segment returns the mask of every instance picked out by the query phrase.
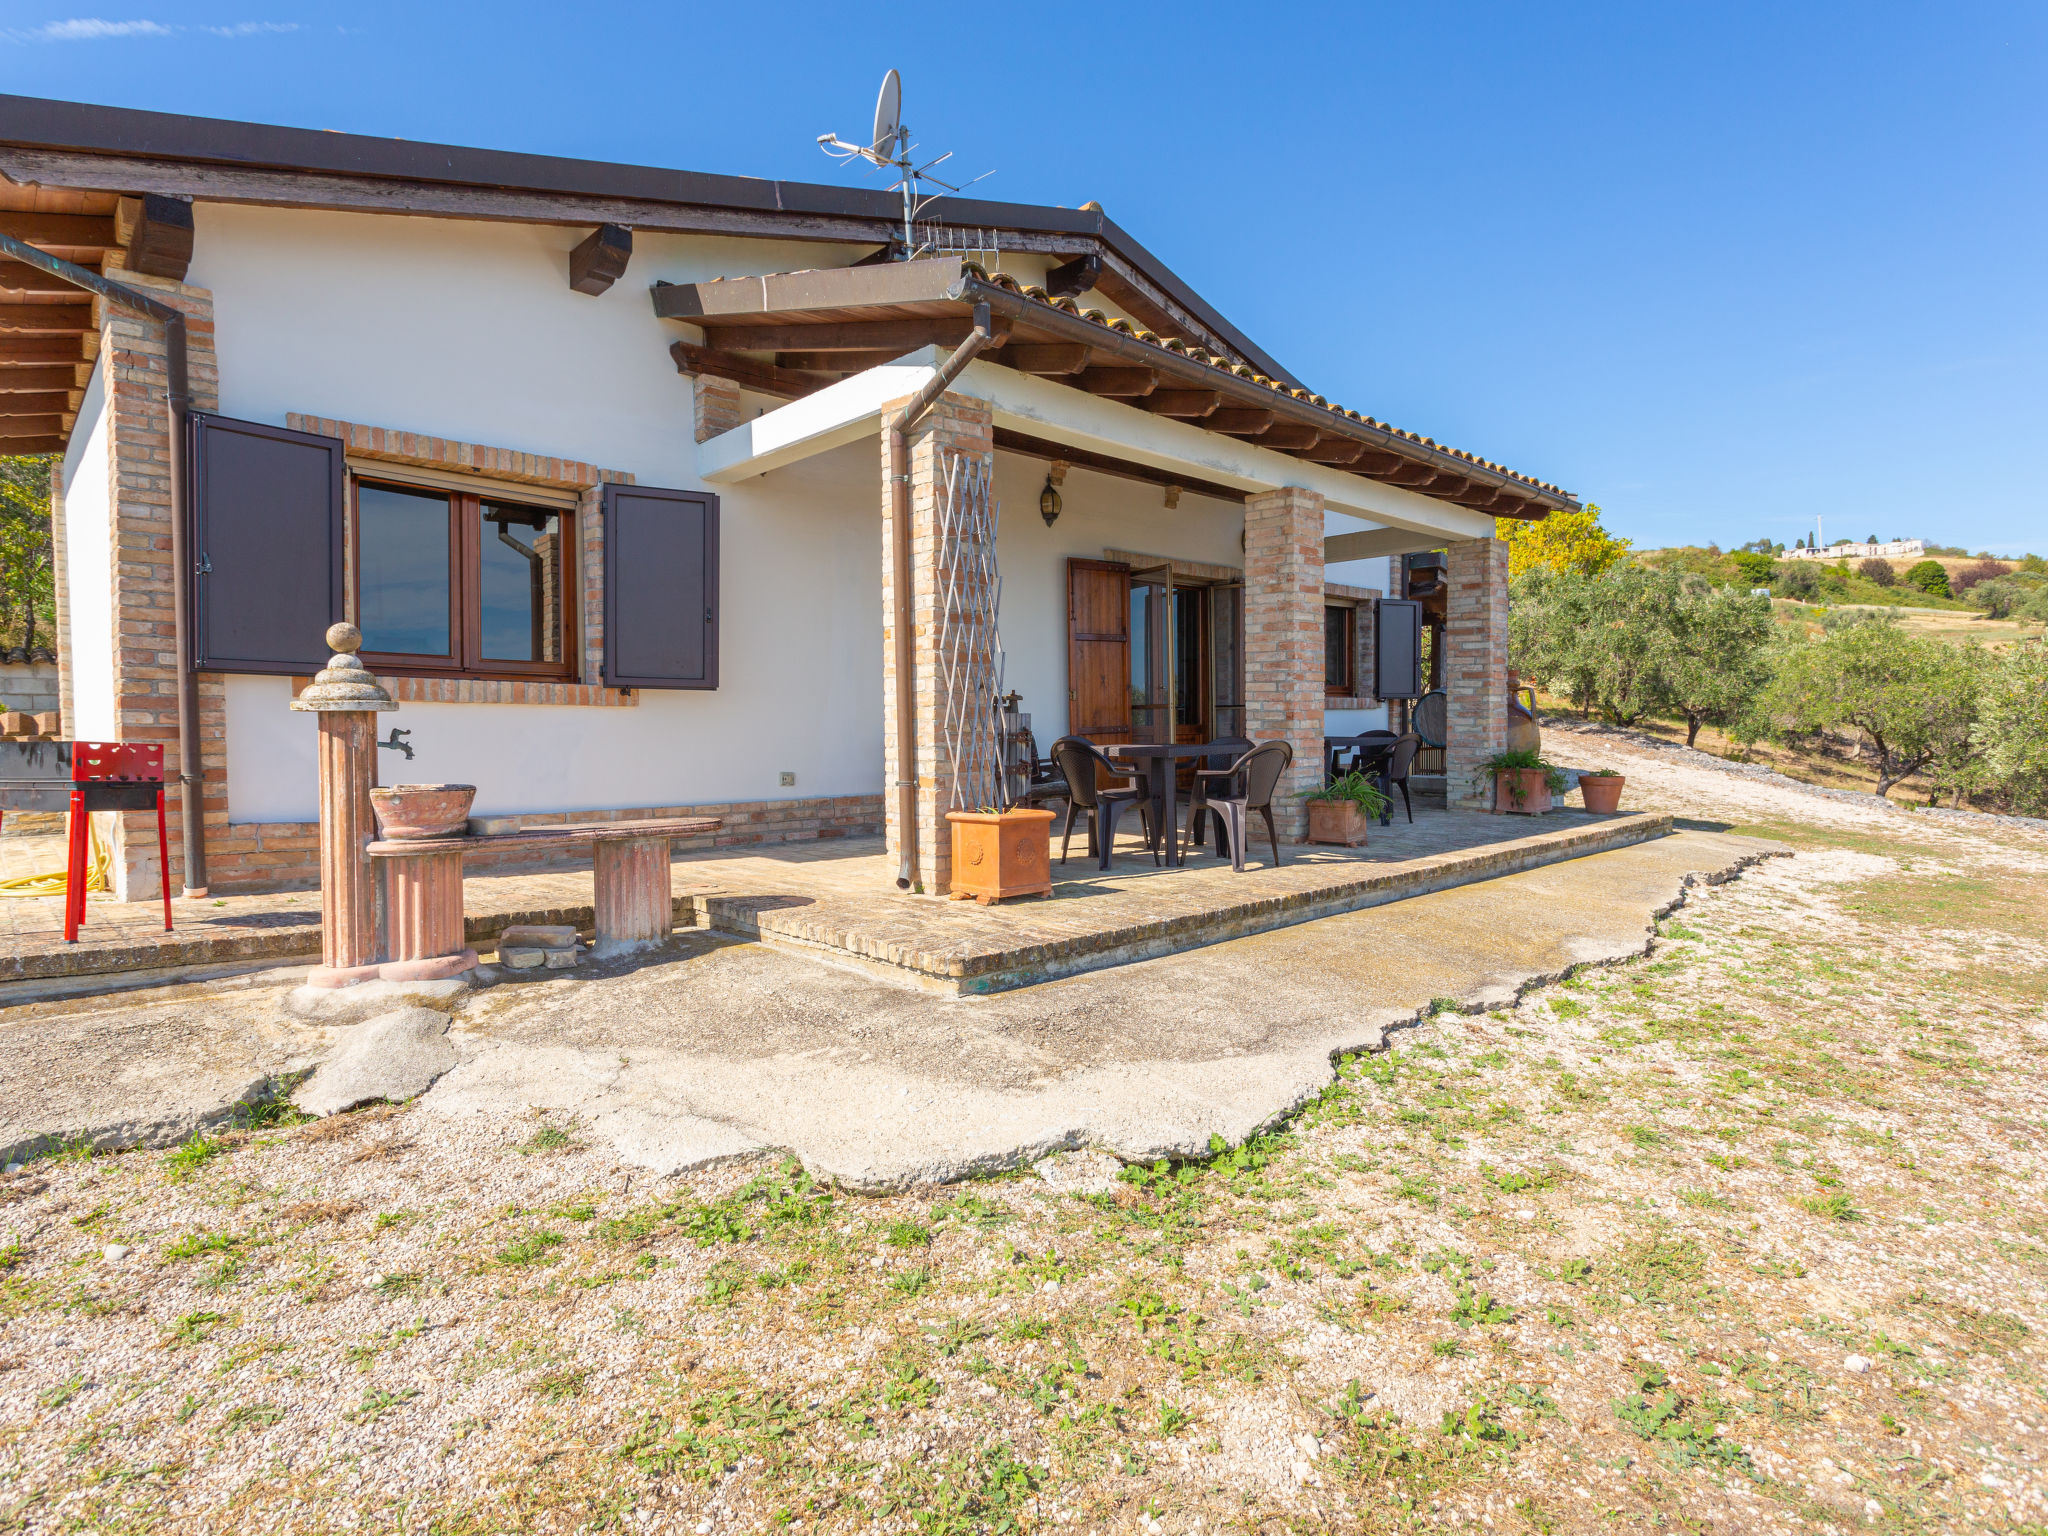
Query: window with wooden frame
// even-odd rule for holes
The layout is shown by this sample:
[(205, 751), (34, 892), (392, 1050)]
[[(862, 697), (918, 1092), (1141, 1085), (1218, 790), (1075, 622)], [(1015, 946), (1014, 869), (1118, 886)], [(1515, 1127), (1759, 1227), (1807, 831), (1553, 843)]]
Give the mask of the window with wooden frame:
[(575, 679), (575, 507), (523, 492), (524, 486), (481, 483), (471, 489), (361, 473), (353, 478), (350, 516), (351, 592), (366, 659), (374, 668), (402, 675), (555, 680)]
[(1325, 693), (1332, 696), (1347, 696), (1353, 694), (1355, 671), (1354, 667), (1356, 608), (1350, 604), (1327, 604), (1325, 608), (1325, 653), (1324, 657)]

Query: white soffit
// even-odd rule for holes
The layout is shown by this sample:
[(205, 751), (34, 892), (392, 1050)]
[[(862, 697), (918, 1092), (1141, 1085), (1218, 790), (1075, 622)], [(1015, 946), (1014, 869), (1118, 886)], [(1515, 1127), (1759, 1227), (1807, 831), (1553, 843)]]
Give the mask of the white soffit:
[[(1049, 380), (977, 360), (969, 364), (947, 392), (986, 401), (996, 425), (1048, 440), (1251, 492), (1294, 486), (1319, 492), (1329, 509), (1386, 527), (1451, 540), (1492, 536), (1493, 517), (1203, 430), (1195, 423), (1163, 417)], [(884, 408), (908, 398), (931, 377), (948, 352), (935, 346), (865, 371), (718, 435), (698, 447), (699, 475), (710, 484), (733, 484), (878, 432)]]

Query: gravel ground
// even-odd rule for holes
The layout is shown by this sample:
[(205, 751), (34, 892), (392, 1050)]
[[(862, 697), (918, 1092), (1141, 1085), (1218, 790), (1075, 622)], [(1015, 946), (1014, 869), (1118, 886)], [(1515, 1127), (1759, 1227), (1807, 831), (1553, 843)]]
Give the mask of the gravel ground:
[(2046, 1530), (2048, 1204), (2041, 1193), (2048, 958), (2038, 900), (2048, 838), (2034, 829), (1935, 821), (1690, 765), (1615, 737), (1551, 728), (1552, 757), (1629, 774), (1628, 802), (1788, 841), (1800, 852), (1693, 895), (1643, 960), (1580, 974), (1486, 1015), (1444, 1011), (1363, 1058), (1281, 1132), (1197, 1164), (1118, 1169), (1084, 1153), (1043, 1172), (875, 1199), (817, 1186), (797, 1166), (753, 1162), (671, 1181), (619, 1166), (559, 1114), (453, 1122), (394, 1105), (298, 1126), (279, 1113), (173, 1151), (40, 1160), (0, 1180), (0, 1530), (1144, 1531)]

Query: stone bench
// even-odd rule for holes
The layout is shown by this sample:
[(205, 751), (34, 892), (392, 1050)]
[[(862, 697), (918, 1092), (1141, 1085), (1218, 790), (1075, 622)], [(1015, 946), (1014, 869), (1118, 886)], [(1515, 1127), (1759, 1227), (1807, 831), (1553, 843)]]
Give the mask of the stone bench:
[(669, 861), (671, 840), (715, 831), (722, 823), (716, 818), (661, 818), (645, 820), (571, 824), (434, 839), (371, 841), (365, 850), (384, 875), (387, 961), (319, 975), (313, 985), (336, 986), (359, 980), (428, 980), (457, 976), (478, 964), (476, 952), (465, 944), (462, 857), (473, 852), (544, 852), (590, 845), (593, 859), (596, 954), (614, 954), (666, 940), (674, 931)]

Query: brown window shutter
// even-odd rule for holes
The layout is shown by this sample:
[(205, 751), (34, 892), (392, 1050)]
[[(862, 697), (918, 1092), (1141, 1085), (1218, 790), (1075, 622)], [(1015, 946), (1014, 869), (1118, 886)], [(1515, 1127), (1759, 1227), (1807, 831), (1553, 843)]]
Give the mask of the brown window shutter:
[(341, 440), (196, 411), (188, 416), (188, 511), (193, 578), (191, 585), (193, 666), (204, 670), (305, 675), (326, 664), (325, 629), (344, 618), (344, 446)]
[(1422, 695), (1420, 661), (1421, 603), (1413, 600), (1385, 598), (1376, 603), (1377, 625), (1375, 643), (1376, 696), (1383, 700), (1413, 700)]
[(603, 494), (604, 584), (604, 682), (610, 687), (712, 689), (718, 687), (719, 499), (709, 494), (608, 483)]

